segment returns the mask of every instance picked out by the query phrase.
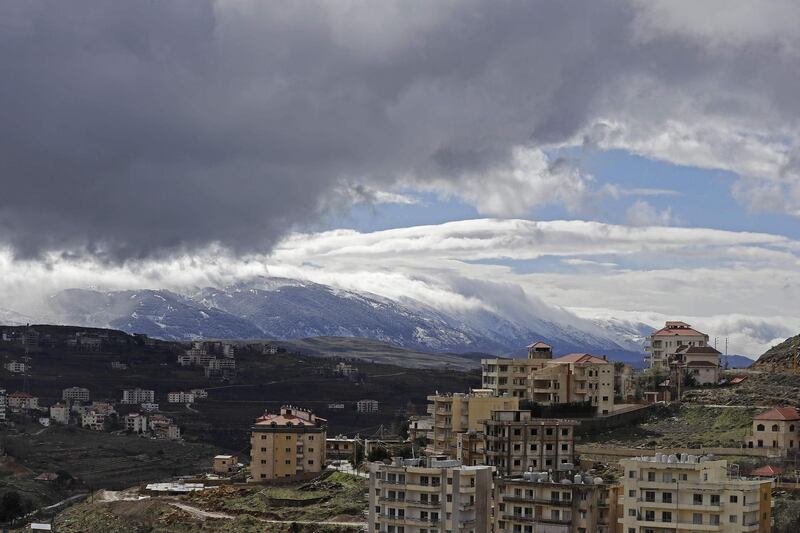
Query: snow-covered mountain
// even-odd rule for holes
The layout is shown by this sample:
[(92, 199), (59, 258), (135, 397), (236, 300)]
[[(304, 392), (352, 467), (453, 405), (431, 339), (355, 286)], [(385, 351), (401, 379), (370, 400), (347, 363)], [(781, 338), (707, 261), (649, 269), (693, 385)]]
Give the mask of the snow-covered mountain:
[(638, 364), (642, 362), (641, 337), (648, 326), (620, 321), (587, 320), (561, 309), (551, 308), (492, 309), (487, 307), (472, 310), (444, 311), (410, 298), (396, 301), (372, 294), (340, 289), (311, 282), (280, 278), (257, 278), (222, 288), (202, 288), (183, 294), (162, 290), (132, 290), (103, 292), (91, 290), (71, 289), (55, 293), (49, 300), (50, 315), (43, 318), (50, 322), (112, 328), (141, 333), (168, 340), (188, 340), (200, 338), (258, 338), (295, 339), (320, 336), (361, 337), (379, 340), (410, 349), (433, 352), (482, 352), (523, 357), (527, 343), (542, 339), (553, 345), (557, 353), (587, 351)]
[(4, 308), (0, 308), (0, 324), (13, 326), (20, 325), (24, 325), (32, 322), (32, 318), (26, 315)]

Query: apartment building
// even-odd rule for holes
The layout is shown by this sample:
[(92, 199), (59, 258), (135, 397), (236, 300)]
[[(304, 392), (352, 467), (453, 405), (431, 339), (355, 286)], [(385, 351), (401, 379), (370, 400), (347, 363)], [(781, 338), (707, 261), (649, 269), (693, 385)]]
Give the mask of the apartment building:
[(129, 389), (123, 390), (122, 403), (125, 404), (131, 404), (152, 403), (155, 399), (155, 392), (152, 390), (146, 390), (139, 388)]
[(429, 416), (423, 417), (413, 416), (409, 418), (409, 423), (408, 430), (409, 436), (408, 440), (412, 442), (422, 439), (429, 441), (433, 439), (433, 417)]
[(306, 410), (290, 406), (283, 406), (277, 414), (267, 413), (255, 421), (251, 434), (251, 481), (257, 481), (281, 478), (299, 478), (318, 473), (325, 467), (326, 427), (327, 421)]
[(4, 365), (5, 369), (12, 373), (25, 373), (29, 367), (26, 363), (17, 361), (12, 361)]
[(614, 384), (615, 376), (614, 363), (609, 361), (604, 357), (597, 357), (586, 353), (580, 354), (575, 353), (548, 361), (543, 368), (533, 371), (530, 378), (528, 397), (539, 404), (548, 405), (575, 402), (590, 402), (598, 414), (610, 414), (614, 407)]
[(95, 411), (86, 411), (81, 416), (81, 427), (96, 431), (103, 431), (105, 428), (106, 415)]
[(368, 527), (370, 532), (403, 533), (488, 533), (491, 529), (492, 489), (492, 468), (487, 466), (463, 466), (459, 461), (430, 457), (421, 459), (393, 459), (392, 464), (370, 463), (369, 492), (369, 518)]
[(181, 435), (180, 428), (174, 422), (172, 418), (159, 414), (155, 414), (148, 417), (147, 421), (151, 435), (157, 439), (176, 440), (180, 439)]
[(708, 346), (709, 336), (692, 328), (689, 324), (679, 321), (667, 321), (664, 328), (656, 331), (650, 336), (649, 345), (645, 348), (649, 354), (647, 358), (649, 368), (664, 371), (668, 369), (668, 361), (681, 346), (694, 347), (703, 347)]
[(617, 486), (605, 483), (602, 478), (570, 471), (551, 472), (529, 472), (517, 477), (495, 479), (495, 495), (496, 503), (494, 519), (496, 533), (614, 533), (617, 527)]
[(491, 412), (495, 410), (519, 410), (519, 397), (498, 397), (492, 390), (482, 389), (475, 389), (468, 393), (457, 393), (428, 396), (428, 412), (433, 418), (432, 442), (429, 443), (429, 450), (436, 454), (443, 454), (451, 458), (457, 458), (458, 442), (458, 434), (470, 431), (483, 431), (483, 421), (490, 418)]
[(343, 459), (355, 462), (358, 444), (358, 440), (353, 438), (349, 438), (342, 435), (338, 435), (333, 438), (327, 438), (325, 443), (326, 449), (326, 459)]
[(356, 402), (356, 408), (357, 412), (366, 414), (373, 413), (377, 413), (379, 409), (379, 402), (375, 400), (367, 399), (363, 399)]
[(81, 387), (71, 387), (62, 390), (62, 400), (67, 401), (79, 401), (84, 402), (89, 401), (90, 397), (90, 393), (89, 389)]
[(749, 532), (768, 533), (771, 527), (771, 479), (745, 479), (737, 476), (738, 467), (732, 469), (725, 460), (683, 454), (679, 456), (657, 455), (620, 460), (620, 465), (623, 470), (622, 489), (618, 503), (622, 507), (619, 518), (623, 533), (662, 533), (696, 531), (735, 533)]
[(552, 347), (544, 342), (537, 342), (528, 346), (528, 359), (494, 358), (481, 360), (482, 372), (482, 388), (493, 391), (498, 396), (507, 395), (520, 398), (527, 397), (529, 386), (529, 376), (534, 369), (538, 369), (544, 366), (544, 362), (553, 358)]
[(498, 475), (509, 476), (521, 475), (532, 470), (548, 470), (558, 468), (562, 465), (572, 465), (574, 461), (574, 431), (579, 422), (572, 420), (533, 418), (530, 411), (522, 410), (509, 410), (507, 411), (493, 411), (488, 419), (484, 421), (483, 437), (485, 441), (484, 450), (486, 464), (495, 467)]
[(55, 423), (66, 425), (70, 422), (70, 412), (68, 407), (65, 403), (59, 402), (49, 407), (49, 415), (51, 420)]
[(6, 389), (0, 388), (0, 422), (5, 421), (6, 419), (7, 402), (7, 398)]
[(147, 416), (137, 413), (130, 413), (124, 418), (125, 429), (128, 431), (139, 434), (147, 433), (149, 429)]
[(777, 407), (753, 417), (751, 430), (745, 440), (745, 447), (750, 448), (767, 448), (778, 449), (784, 454), (797, 451), (800, 442), (798, 439), (800, 427), (800, 411), (794, 407)]
[(180, 392), (172, 392), (168, 393), (168, 403), (183, 404), (190, 404), (194, 403), (195, 399), (194, 393), (190, 392), (178, 391)]
[(7, 404), (10, 409), (14, 411), (35, 410), (39, 409), (38, 397), (35, 397), (26, 392), (15, 392), (7, 397)]

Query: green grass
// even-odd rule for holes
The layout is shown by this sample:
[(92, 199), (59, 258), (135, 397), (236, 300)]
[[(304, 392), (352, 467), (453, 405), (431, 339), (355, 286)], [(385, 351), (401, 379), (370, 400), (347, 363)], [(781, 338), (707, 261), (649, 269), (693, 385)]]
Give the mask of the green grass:
[(581, 444), (599, 444), (636, 447), (740, 447), (742, 442), (751, 426), (752, 416), (760, 411), (759, 409), (734, 407), (726, 408), (684, 404), (670, 406), (657, 411), (651, 418), (637, 425), (614, 429), (585, 438)]

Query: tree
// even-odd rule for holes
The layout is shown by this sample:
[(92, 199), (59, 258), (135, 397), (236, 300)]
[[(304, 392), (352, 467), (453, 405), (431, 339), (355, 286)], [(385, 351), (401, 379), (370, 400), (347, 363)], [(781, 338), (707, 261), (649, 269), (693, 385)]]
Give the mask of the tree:
[(9, 522), (22, 515), (25, 514), (26, 505), (19, 493), (15, 491), (11, 491), (5, 493), (0, 500), (0, 521), (5, 522)]
[(383, 461), (390, 458), (390, 454), (384, 447), (380, 446), (374, 446), (368, 455), (367, 460), (371, 462)]

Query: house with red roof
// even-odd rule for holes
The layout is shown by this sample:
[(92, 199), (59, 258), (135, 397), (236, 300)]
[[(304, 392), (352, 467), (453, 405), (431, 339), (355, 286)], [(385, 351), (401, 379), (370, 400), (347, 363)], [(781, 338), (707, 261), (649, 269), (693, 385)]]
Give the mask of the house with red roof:
[(25, 410), (35, 410), (39, 408), (38, 397), (35, 397), (26, 392), (15, 392), (7, 397), (7, 403), (9, 408), (13, 411), (17, 412)]
[(720, 362), (721, 352), (710, 346), (692, 346), (684, 345), (679, 347), (671, 357), (670, 365), (678, 365), (683, 369), (685, 373), (693, 377), (695, 382), (699, 385), (714, 384), (718, 383), (720, 379)]
[(751, 432), (746, 438), (745, 443), (746, 448), (770, 448), (779, 450), (784, 454), (798, 450), (798, 437), (800, 429), (800, 410), (794, 407), (776, 407), (753, 417)]
[(680, 347), (708, 347), (709, 336), (692, 328), (690, 324), (680, 321), (667, 321), (664, 327), (652, 333), (645, 351), (649, 352), (648, 361), (650, 369), (667, 370), (670, 359)]

